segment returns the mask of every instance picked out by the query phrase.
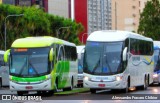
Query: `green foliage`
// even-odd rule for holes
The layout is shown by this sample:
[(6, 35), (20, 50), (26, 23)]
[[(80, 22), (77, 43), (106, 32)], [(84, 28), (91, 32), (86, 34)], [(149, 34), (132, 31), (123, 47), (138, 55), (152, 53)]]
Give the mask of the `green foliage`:
[(160, 24), (159, 26), (160, 22), (160, 7), (159, 0), (152, 0), (147, 2), (145, 7), (141, 15), (140, 16), (140, 21), (139, 25), (138, 32), (139, 33), (145, 36), (150, 37), (155, 40), (160, 40)]
[[(23, 7), (10, 5), (0, 4), (0, 41), (1, 41), (0, 45), (0, 49), (4, 49), (4, 28), (5, 18), (9, 15), (15, 15), (24, 14), (24, 16), (11, 16), (6, 19), (6, 23), (7, 31), (6, 29), (7, 39), (7, 48), (10, 48), (12, 43), (15, 39), (24, 37), (33, 36), (50, 36), (57, 37), (57, 34), (60, 39), (68, 40), (67, 41), (73, 42), (78, 45), (80, 42), (78, 38), (78, 34), (82, 32), (84, 29), (82, 25), (83, 24), (78, 24), (70, 19), (66, 19), (62, 17), (52, 15), (44, 12), (40, 9), (38, 9), (35, 7)], [(71, 27), (69, 28), (61, 28), (63, 27)]]

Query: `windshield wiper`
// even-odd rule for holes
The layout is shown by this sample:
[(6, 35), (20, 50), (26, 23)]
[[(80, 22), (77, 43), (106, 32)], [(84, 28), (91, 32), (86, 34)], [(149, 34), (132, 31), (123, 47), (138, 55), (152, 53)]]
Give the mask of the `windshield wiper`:
[(22, 72), (24, 71), (24, 68), (27, 63), (27, 59), (20, 70), (19, 76), (22, 76)]
[(110, 65), (108, 64), (107, 57), (106, 58), (106, 63), (109, 68), (110, 73), (114, 74), (113, 73), (111, 69), (110, 70)]
[(31, 67), (32, 67), (35, 72), (38, 77), (39, 75), (37, 71), (33, 65), (30, 61), (29, 59), (29, 63)]
[(95, 69), (96, 71), (100, 63), (100, 57), (99, 59), (92, 72), (93, 74), (95, 71)]

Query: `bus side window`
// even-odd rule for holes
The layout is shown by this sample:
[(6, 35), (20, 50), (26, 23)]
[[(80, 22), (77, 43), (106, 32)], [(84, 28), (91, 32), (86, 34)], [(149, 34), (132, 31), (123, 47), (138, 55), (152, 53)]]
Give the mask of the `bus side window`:
[(64, 60), (64, 51), (63, 46), (60, 46), (59, 50), (60, 49), (59, 51), (58, 60)]
[(3, 55), (0, 55), (0, 67), (3, 66), (5, 66), (5, 63), (3, 59)]

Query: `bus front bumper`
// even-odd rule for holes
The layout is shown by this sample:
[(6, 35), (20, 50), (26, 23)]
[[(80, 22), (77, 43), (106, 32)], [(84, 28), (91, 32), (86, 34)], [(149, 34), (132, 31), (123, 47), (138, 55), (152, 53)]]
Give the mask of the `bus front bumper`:
[(99, 82), (87, 81), (83, 81), (83, 86), (87, 88), (91, 88), (104, 89), (122, 89), (126, 88), (126, 82), (124, 81), (115, 81), (103, 82)]
[(48, 80), (38, 83), (27, 83), (29, 84), (25, 83), (16, 83), (12, 81), (10, 81), (10, 90), (15, 91), (42, 91), (51, 90), (51, 79), (48, 79)]

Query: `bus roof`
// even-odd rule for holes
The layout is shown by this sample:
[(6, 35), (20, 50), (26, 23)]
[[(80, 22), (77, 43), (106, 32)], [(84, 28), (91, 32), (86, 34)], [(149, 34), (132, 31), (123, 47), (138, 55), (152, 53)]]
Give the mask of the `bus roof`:
[(160, 41), (153, 41), (155, 51), (156, 49), (160, 49)]
[(27, 48), (38, 47), (45, 47), (50, 46), (54, 43), (57, 44), (63, 44), (71, 46), (77, 46), (73, 43), (71, 43), (60, 39), (49, 36), (43, 36), (41, 37), (31, 37), (21, 38), (16, 40), (12, 43), (11, 47), (16, 48), (16, 47), (20, 48), (29, 47)]
[(0, 50), (0, 54), (4, 54), (5, 52), (6, 51)]
[(85, 45), (79, 45), (81, 46), (76, 46), (77, 52), (78, 53), (83, 53), (84, 51)]
[(119, 41), (123, 41), (127, 38), (133, 38), (140, 39), (148, 41), (153, 41), (152, 39), (138, 34), (131, 32), (126, 31), (112, 30), (103, 30), (99, 31), (96, 31), (90, 34), (88, 38), (87, 37), (87, 41), (95, 41), (104, 42), (108, 41), (106, 42)]
[(153, 41), (153, 42), (155, 46), (159, 46), (160, 48), (160, 41)]

